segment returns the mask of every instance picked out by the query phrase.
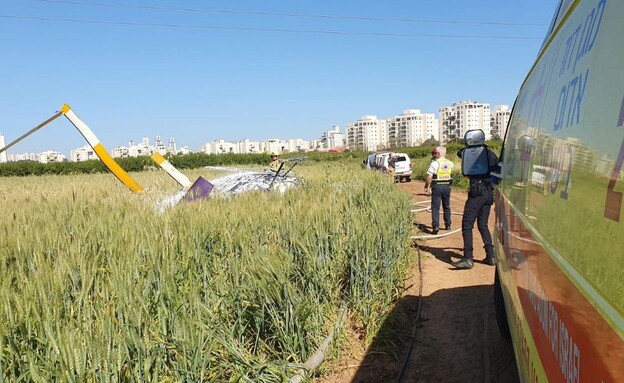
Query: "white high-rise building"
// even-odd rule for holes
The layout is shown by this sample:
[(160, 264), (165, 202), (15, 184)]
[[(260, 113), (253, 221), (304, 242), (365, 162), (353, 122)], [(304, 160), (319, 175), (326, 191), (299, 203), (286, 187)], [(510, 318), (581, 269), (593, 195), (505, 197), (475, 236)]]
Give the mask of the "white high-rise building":
[(287, 142), (286, 150), (289, 152), (298, 152), (305, 151), (309, 149), (310, 145), (309, 141), (301, 139), (288, 139)]
[(169, 148), (165, 146), (164, 145), (160, 135), (156, 135), (155, 138), (155, 146), (151, 148), (153, 153), (149, 154), (157, 153), (163, 155), (167, 154), (169, 152)]
[(279, 154), (289, 152), (307, 151), (311, 145), (310, 141), (299, 139), (279, 140), (281, 139), (270, 139), (263, 141), (254, 141), (247, 139), (235, 142), (226, 141), (221, 139), (204, 144), (198, 151), (207, 154), (238, 154), (261, 153), (274, 153)]
[(113, 158), (123, 158), (130, 157), (130, 149), (129, 147), (121, 146), (122, 147), (117, 147), (112, 149), (112, 153), (111, 154)]
[[(4, 152), (0, 153), (0, 163), (6, 163), (7, 161), (7, 154), (5, 150)], [(0, 134), (0, 149), (5, 147), (5, 140), (4, 136)]]
[(237, 142), (238, 148), (237, 153), (245, 154), (246, 153), (258, 153), (259, 151), (260, 145), (258, 141), (254, 141), (247, 139), (242, 140)]
[(238, 147), (235, 143), (226, 141), (221, 139), (222, 140), (214, 140), (211, 142), (207, 143), (202, 147), (202, 151), (207, 154), (217, 154), (238, 153)]
[(112, 149), (112, 157), (119, 158), (145, 156), (149, 156), (155, 153), (158, 153), (162, 155), (171, 154), (177, 154), (175, 139), (171, 136), (166, 147), (158, 134), (155, 138), (155, 146), (150, 145), (149, 138), (144, 136), (140, 144), (136, 145), (134, 141), (130, 139), (128, 146), (117, 147)]
[(373, 115), (365, 115), (360, 119), (351, 124), (347, 125), (346, 129), (347, 141), (347, 148), (354, 150), (358, 150), (373, 151), (383, 149), (388, 146), (388, 135), (387, 120), (382, 120)]
[(177, 151), (176, 145), (174, 137), (170, 137), (169, 140), (168, 149), (169, 153), (174, 153), (174, 155)]
[(33, 161), (38, 162), (39, 160), (39, 155), (35, 153), (23, 153), (19, 154), (8, 154), (7, 157), (7, 162), (28, 161)]
[(97, 155), (91, 146), (85, 145), (86, 146), (70, 151), (70, 158), (72, 162), (78, 162), (98, 159)]
[(388, 141), (391, 147), (411, 147), (420, 145), (424, 141), (433, 137), (435, 140), (440, 141), (438, 121), (433, 113), (429, 114), (421, 114), (420, 109), (407, 109), (401, 115), (388, 119), (387, 125), (388, 127)]
[(484, 131), (486, 139), (491, 139), (490, 124), (491, 115), (490, 112), (490, 104), (484, 103), (478, 103), (469, 100), (453, 104), (447, 107), (440, 107), (439, 112), (440, 142), (445, 143), (454, 139), (463, 139), (465, 132), (469, 130), (480, 129)]
[(491, 132), (492, 138), (496, 137), (500, 139), (504, 139), (509, 120), (511, 115), (511, 111), (508, 105), (496, 105), (491, 112)]
[(279, 154), (285, 151), (288, 151), (288, 145), (287, 141), (282, 140), (278, 139), (269, 139), (260, 143), (261, 151), (267, 153), (274, 153)]
[[(324, 132), (323, 136), (320, 138), (321, 146), (324, 149), (331, 150), (329, 149), (343, 148), (345, 144), (345, 134), (340, 133), (339, 126), (334, 125), (331, 130)], [(313, 143), (312, 147), (317, 148)]]
[(50, 150), (51, 151), (46, 151), (38, 154), (38, 162), (43, 163), (59, 162), (63, 162), (67, 160), (66, 159), (65, 155), (59, 152)]

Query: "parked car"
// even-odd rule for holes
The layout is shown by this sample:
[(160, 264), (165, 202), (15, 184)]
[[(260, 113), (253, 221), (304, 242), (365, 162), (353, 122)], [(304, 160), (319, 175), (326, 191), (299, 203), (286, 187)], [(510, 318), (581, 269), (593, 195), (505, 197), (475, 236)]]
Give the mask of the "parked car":
[(412, 166), (410, 158), (407, 154), (403, 153), (394, 153), (390, 160), (390, 166), (394, 165), (394, 174), (395, 182), (400, 182), (404, 179), (405, 181), (410, 182), (412, 174)]

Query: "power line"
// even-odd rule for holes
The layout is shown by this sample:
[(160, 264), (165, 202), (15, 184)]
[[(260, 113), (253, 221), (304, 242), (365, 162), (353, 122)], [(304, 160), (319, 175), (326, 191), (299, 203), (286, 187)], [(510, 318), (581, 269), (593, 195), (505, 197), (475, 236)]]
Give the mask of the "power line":
[(29, 16), (0, 15), (0, 18), (23, 20), (28, 20), (87, 24), (116, 25), (142, 27), (174, 28), (185, 29), (225, 30), (240, 31), (268, 32), (291, 33), (316, 34), (339, 35), (366, 36), (391, 37), (420, 37), (443, 38), (485, 39), (501, 39), (524, 40), (542, 40), (542, 37), (504, 36), (497, 35), (495, 36), (479, 35), (425, 34), (392, 33), (374, 32), (358, 32), (319, 30), (290, 29), (272, 28), (246, 27), (234, 27), (203, 25), (170, 24), (156, 23), (132, 22), (110, 21), (78, 19), (57, 18), (53, 18)]
[(183, 7), (173, 7), (149, 6), (126, 4), (117, 4), (94, 2), (87, 2), (68, 0), (29, 0), (32, 1), (49, 3), (66, 4), (84, 6), (89, 6), (154, 10), (176, 11), (231, 14), (262, 16), (273, 16), (303, 18), (338, 19), (348, 20), (371, 21), (377, 21), (413, 23), (430, 23), (453, 24), (487, 25), (502, 26), (546, 27), (549, 26), (545, 24), (527, 23), (493, 22), (476, 21), (464, 20), (447, 20), (425, 19), (398, 18), (386, 17), (354, 16), (345, 16), (299, 13), (264, 12), (252, 11), (244, 11), (221, 9), (189, 8)]

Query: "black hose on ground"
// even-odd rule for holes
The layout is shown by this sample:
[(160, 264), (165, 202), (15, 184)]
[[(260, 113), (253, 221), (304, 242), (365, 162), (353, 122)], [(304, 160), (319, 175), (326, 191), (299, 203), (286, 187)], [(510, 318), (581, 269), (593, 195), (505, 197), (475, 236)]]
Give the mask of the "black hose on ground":
[(417, 331), (421, 324), (421, 314), (423, 294), (424, 280), (422, 270), (422, 256), (420, 251), (418, 248), (418, 261), (419, 283), (418, 306), (416, 316), (416, 320), (414, 325), (412, 331), (409, 344), (401, 366), (397, 376), (395, 379), (395, 383), (400, 383), (405, 369), (410, 357)]

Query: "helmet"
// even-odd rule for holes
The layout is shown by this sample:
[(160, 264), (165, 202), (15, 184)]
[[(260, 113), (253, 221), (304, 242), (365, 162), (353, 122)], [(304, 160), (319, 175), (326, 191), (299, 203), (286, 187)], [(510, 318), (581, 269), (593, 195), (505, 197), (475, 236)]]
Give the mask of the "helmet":
[(274, 152), (271, 152), (270, 156), (273, 157), (273, 156), (277, 156), (278, 155)]
[(467, 130), (464, 136), (464, 141), (466, 146), (476, 146), (483, 145), (485, 142), (485, 135), (482, 129), (476, 129), (472, 130)]

